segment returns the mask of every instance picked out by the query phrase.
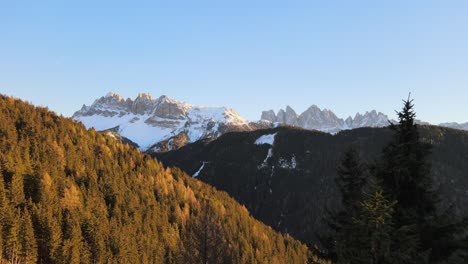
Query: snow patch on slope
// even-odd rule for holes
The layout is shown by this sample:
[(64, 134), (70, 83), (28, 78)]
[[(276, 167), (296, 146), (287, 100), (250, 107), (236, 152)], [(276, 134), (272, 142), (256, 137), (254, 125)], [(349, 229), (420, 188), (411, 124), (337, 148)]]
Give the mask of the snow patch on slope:
[(198, 171), (194, 173), (192, 177), (194, 178), (198, 176), (199, 176), (200, 173), (203, 169), (206, 163), (207, 162), (203, 162), (201, 166)]
[(275, 134), (271, 134), (263, 135), (256, 140), (255, 143), (257, 145), (267, 144), (272, 145), (274, 144), (274, 140), (277, 133), (273, 133)]
[(263, 168), (267, 166), (267, 162), (269, 158), (270, 159), (273, 155), (272, 148), (269, 148), (267, 155), (263, 162), (257, 167), (258, 169)]
[(118, 127), (117, 133), (129, 139), (137, 144), (141, 150), (146, 150), (156, 141), (160, 141), (170, 137), (175, 129), (152, 126), (144, 122), (149, 116), (147, 115), (136, 115), (130, 114), (120, 117), (116, 116), (108, 117), (97, 115), (79, 117), (79, 120), (88, 128), (92, 127), (99, 131), (108, 129)]
[(288, 169), (296, 169), (297, 165), (296, 159), (294, 155), (293, 155), (291, 159), (292, 160), (289, 160), (281, 158), (279, 160), (279, 164), (281, 168)]

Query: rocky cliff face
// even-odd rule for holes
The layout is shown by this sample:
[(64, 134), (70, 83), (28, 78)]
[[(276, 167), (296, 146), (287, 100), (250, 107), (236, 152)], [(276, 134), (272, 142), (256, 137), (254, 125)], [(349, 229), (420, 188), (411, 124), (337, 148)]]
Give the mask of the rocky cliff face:
[(238, 115), (234, 110), (224, 107), (205, 107), (195, 106), (175, 100), (163, 95), (155, 99), (148, 93), (141, 93), (134, 99), (125, 99), (116, 93), (109, 93), (95, 101), (91, 106), (83, 105), (82, 109), (74, 113), (73, 119), (80, 121), (88, 128), (92, 127), (99, 131), (111, 130), (123, 137), (135, 142), (141, 150), (152, 152), (165, 151), (178, 148), (188, 143), (207, 138), (215, 138), (228, 131), (249, 131), (259, 127), (264, 128), (270, 124), (264, 124), (250, 123)]
[(299, 115), (289, 106), (286, 107), (286, 111), (282, 109), (275, 115), (274, 110), (263, 111), (260, 119), (274, 123), (287, 124), (287, 125), (296, 126), (307, 129), (317, 130), (325, 132), (334, 133), (346, 129), (350, 129), (362, 127), (383, 127), (389, 125), (388, 117), (380, 112), (373, 110), (364, 114), (357, 113), (354, 118), (349, 117), (345, 120), (336, 116), (331, 110), (326, 109), (322, 110), (317, 105), (313, 105)]
[(364, 114), (356, 113), (355, 117), (354, 118), (348, 117), (345, 121), (345, 127), (351, 128), (368, 127), (381, 127), (388, 126), (389, 124), (389, 120), (387, 116), (375, 110), (371, 110), (373, 111), (367, 112)]

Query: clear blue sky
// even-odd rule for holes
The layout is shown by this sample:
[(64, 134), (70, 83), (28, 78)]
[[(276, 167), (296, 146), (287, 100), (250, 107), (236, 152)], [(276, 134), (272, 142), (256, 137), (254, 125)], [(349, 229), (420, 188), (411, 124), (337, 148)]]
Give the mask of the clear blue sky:
[(80, 4), (67, 5), (66, 1), (46, 2), (0, 1), (0, 93), (12, 95), (45, 107), (67, 116), (110, 90), (132, 98), (140, 91), (150, 91), (155, 97), (162, 94), (197, 105), (218, 106), (225, 105), (234, 108), (243, 116), (253, 120), (259, 118), (262, 110), (283, 108), (289, 104), (300, 113), (312, 104), (331, 109), (339, 116), (344, 117), (375, 108), (394, 117), (394, 110), (401, 108), (401, 101), (411, 91), (415, 100), (418, 118), (435, 123), (445, 121), (468, 122), (468, 1), (266, 1), (153, 1), (145, 3), (110, 1), (76, 1)]

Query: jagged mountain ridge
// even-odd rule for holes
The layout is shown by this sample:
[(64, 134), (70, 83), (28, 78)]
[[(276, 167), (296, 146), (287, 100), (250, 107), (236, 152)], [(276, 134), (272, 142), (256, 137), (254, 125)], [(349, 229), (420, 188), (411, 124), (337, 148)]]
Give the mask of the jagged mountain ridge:
[(262, 112), (261, 119), (270, 122), (284, 124), (301, 127), (301, 128), (318, 130), (324, 132), (335, 133), (342, 130), (364, 127), (381, 127), (388, 126), (390, 122), (388, 116), (375, 110), (365, 112), (364, 114), (356, 113), (354, 118), (350, 116), (348, 118), (344, 119), (337, 117), (334, 112), (328, 109), (320, 109), (317, 105), (313, 105), (299, 115), (289, 106), (286, 107), (286, 110), (280, 109), (276, 115), (273, 110), (271, 110)]
[[(298, 116), (292, 108), (288, 106), (285, 111), (281, 109), (277, 115), (272, 111), (262, 113), (262, 120), (255, 122), (250, 122), (243, 118), (233, 109), (225, 107), (208, 107), (194, 106), (190, 104), (172, 99), (164, 95), (154, 99), (149, 93), (139, 93), (135, 99), (129, 98), (125, 99), (117, 93), (109, 92), (108, 94), (96, 100), (89, 106), (84, 105), (81, 109), (73, 114), (72, 118), (83, 123), (88, 128), (92, 127), (99, 131), (103, 131), (112, 136), (120, 135), (123, 140), (135, 143), (142, 151), (153, 152), (162, 152), (172, 150), (201, 139), (214, 139), (227, 132), (238, 131), (249, 131), (273, 127), (277, 123), (334, 133), (344, 129), (366, 126), (386, 126), (386, 116), (375, 111), (367, 112), (363, 115), (358, 113), (354, 119), (341, 120), (330, 110), (322, 110), (314, 105)], [(378, 123), (372, 122), (374, 116), (378, 116)]]
[[(294, 109), (287, 105), (285, 110), (281, 109), (275, 114), (274, 110), (262, 111), (261, 117), (261, 121), (271, 122), (272, 123), (289, 125), (311, 130), (317, 130), (330, 133), (336, 133), (342, 130), (352, 129), (364, 127), (384, 127), (397, 121), (391, 119), (386, 115), (375, 110), (367, 111), (363, 114), (357, 112), (354, 117), (350, 116), (345, 119), (337, 117), (335, 113), (328, 109), (321, 109), (317, 106), (313, 105), (306, 110), (302, 114), (297, 114)], [(446, 122), (436, 125), (439, 126), (462, 130), (468, 130), (468, 122), (464, 123), (450, 122)], [(423, 125), (431, 125), (430, 123), (416, 119), (416, 123)]]
[(148, 93), (141, 93), (134, 99), (129, 98), (125, 99), (117, 94), (112, 92), (96, 100), (89, 106), (84, 105), (80, 110), (74, 113), (73, 119), (80, 121), (88, 128), (94, 127), (97, 131), (111, 130), (136, 143), (142, 151), (167, 151), (204, 138), (215, 138), (228, 131), (241, 131), (257, 129), (259, 124), (251, 124), (232, 109), (224, 107), (207, 107), (195, 106), (175, 100), (163, 95), (155, 99)]
[[(125, 99), (118, 94), (111, 92), (96, 100), (89, 106), (84, 105), (80, 110), (74, 113), (73, 119), (80, 121), (88, 128), (92, 127), (99, 131), (104, 131), (114, 137), (118, 134), (124, 142), (133, 142), (142, 150), (150, 153), (167, 151), (177, 149), (189, 143), (202, 139), (214, 139), (227, 132), (240, 131), (252, 131), (258, 129), (272, 128), (278, 125), (287, 125), (300, 127), (306, 129), (332, 133), (336, 133), (342, 130), (364, 127), (384, 127), (390, 124), (388, 116), (375, 110), (369, 111), (362, 114), (358, 113), (353, 117), (349, 117), (345, 119), (337, 117), (335, 113), (328, 109), (321, 109), (317, 106), (313, 105), (299, 115), (288, 105), (285, 110), (279, 110), (277, 114), (272, 110), (262, 112), (261, 121), (251, 122), (243, 118), (233, 109), (225, 107), (210, 107), (194, 106), (190, 104), (172, 99), (164, 95), (154, 99), (149, 93), (140, 93), (135, 99), (129, 98)], [(459, 129), (468, 130), (468, 123), (463, 124), (453, 123), (444, 123), (439, 125)], [(429, 124), (424, 121), (419, 124)]]
[(439, 124), (439, 126), (452, 128), (462, 130), (468, 130), (468, 122), (464, 123), (450, 122), (446, 122), (448, 123), (443, 123)]

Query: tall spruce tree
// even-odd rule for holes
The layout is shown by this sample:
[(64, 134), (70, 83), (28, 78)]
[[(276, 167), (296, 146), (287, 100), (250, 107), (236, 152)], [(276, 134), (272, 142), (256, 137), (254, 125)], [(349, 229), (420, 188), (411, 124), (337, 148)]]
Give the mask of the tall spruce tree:
[(360, 159), (358, 151), (353, 147), (351, 147), (345, 152), (343, 156), (340, 164), (337, 169), (338, 177), (336, 181), (337, 184), (342, 196), (341, 202), (343, 207), (342, 214), (353, 214), (353, 213), (361, 200), (363, 187), (366, 185), (368, 176), (367, 173), (366, 166)]
[(374, 264), (397, 263), (395, 258), (393, 258), (391, 247), (392, 241), (391, 237), (394, 232), (392, 218), (396, 202), (388, 199), (383, 193), (379, 184), (373, 183), (368, 192), (364, 194), (363, 199), (356, 208), (356, 212), (352, 218), (352, 222), (343, 229), (337, 236), (337, 240), (347, 242), (346, 244), (338, 243), (338, 255), (339, 263), (345, 263), (354, 264), (365, 263)]
[(341, 257), (347, 254), (348, 249), (354, 244), (355, 240), (353, 237), (353, 218), (357, 216), (363, 196), (363, 189), (367, 183), (368, 174), (366, 165), (361, 161), (359, 153), (355, 147), (350, 147), (343, 155), (340, 163), (337, 168), (337, 176), (336, 183), (341, 194), (341, 209), (336, 212), (329, 212), (325, 220), (333, 233), (322, 236), (318, 235), (321, 242), (326, 249), (324, 252), (317, 250), (316, 254), (335, 262)]
[(402, 111), (397, 113), (399, 122), (390, 126), (394, 133), (392, 140), (383, 150), (383, 157), (376, 169), (376, 177), (382, 184), (384, 193), (391, 199), (397, 201), (394, 209), (393, 222), (400, 235), (394, 237), (394, 252), (412, 252), (400, 258), (412, 263), (435, 263), (448, 259), (452, 253), (466, 246), (458, 235), (466, 229), (466, 221), (454, 223), (450, 210), (445, 211), (443, 215), (438, 214), (437, 208), (439, 200), (438, 194), (435, 190), (430, 173), (430, 167), (429, 156), (431, 152), (431, 144), (421, 141), (418, 130), (418, 126), (415, 122), (416, 115), (412, 99), (408, 98), (404, 103)]
[(394, 199), (398, 201), (395, 214), (395, 225), (423, 224), (429, 217), (434, 217), (436, 213), (436, 205), (438, 201), (437, 193), (434, 192), (430, 175), (430, 165), (428, 158), (431, 148), (430, 144), (420, 140), (418, 129), (415, 120), (416, 115), (413, 109), (413, 100), (409, 99), (404, 102), (403, 110), (397, 113), (399, 121), (398, 125), (393, 124), (389, 127), (395, 132), (391, 142), (383, 149), (383, 159), (378, 169), (377, 176), (383, 185), (384, 191)]
[(392, 218), (394, 211), (395, 201), (383, 194), (380, 183), (374, 179), (367, 169), (367, 165), (363, 163), (359, 157), (358, 151), (354, 148), (350, 148), (344, 154), (340, 164), (337, 169), (338, 177), (336, 182), (342, 195), (342, 208), (337, 214), (333, 215), (331, 228), (336, 232), (335, 237), (335, 262), (348, 264), (369, 263), (375, 264), (394, 263), (394, 258), (391, 251), (393, 227)]
[(35, 239), (33, 226), (31, 216), (28, 210), (26, 208), (21, 217), (19, 233), (19, 240), (21, 245), (20, 258), (21, 263), (29, 264), (33, 264), (37, 262), (37, 256), (38, 256), (36, 240)]

